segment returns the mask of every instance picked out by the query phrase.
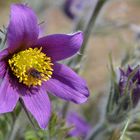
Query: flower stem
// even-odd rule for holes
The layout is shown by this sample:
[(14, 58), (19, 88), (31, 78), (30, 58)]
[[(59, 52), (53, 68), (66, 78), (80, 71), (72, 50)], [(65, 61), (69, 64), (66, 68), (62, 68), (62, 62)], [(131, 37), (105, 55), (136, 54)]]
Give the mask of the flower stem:
[(32, 125), (35, 130), (36, 130), (36, 128), (28, 112), (22, 100), (20, 98), (19, 101), (21, 104), (28, 118)]
[(67, 113), (68, 107), (69, 109), (69, 104), (71, 103), (67, 102), (65, 103), (64, 104), (62, 110), (62, 118), (65, 118)]
[(103, 122), (102, 122), (90, 131), (92, 132), (90, 133), (89, 134), (85, 139), (86, 140), (95, 140), (97, 136), (105, 131), (107, 127), (107, 122), (105, 121)]
[[(14, 118), (14, 121), (12, 125), (11, 130), (6, 138), (6, 140), (15, 140), (18, 134), (18, 133), (21, 129), (24, 130), (24, 128), (28, 125), (28, 121), (25, 119), (24, 118), (25, 114), (26, 114), (33, 127), (35, 132), (37, 133), (35, 133), (38, 139), (39, 137), (40, 139), (41, 140), (41, 139), (37, 132), (38, 129), (36, 128), (27, 110), (22, 100), (20, 98), (19, 101), (21, 104), (22, 105), (22, 109), (21, 109), (19, 114), (16, 118), (15, 120)], [(22, 129), (21, 127), (22, 125)]]
[(126, 124), (121, 135), (119, 140), (123, 140), (125, 135), (125, 133), (127, 129), (130, 122), (130, 121), (129, 117), (126, 122)]
[[(26, 126), (27, 123), (26, 122), (23, 118), (23, 110), (21, 110), (19, 114), (13, 123), (11, 129), (10, 134), (9, 132), (8, 136), (6, 140), (15, 140), (18, 134), (18, 130), (19, 132), (21, 127), (20, 124), (22, 122), (22, 127), (25, 128), (23, 126)], [(22, 120), (23, 121), (21, 121), (21, 120)]]
[[(80, 55), (77, 55), (77, 57), (73, 59), (70, 60), (68, 64), (69, 65), (73, 65), (73, 63), (76, 65), (80, 63), (83, 57), (83, 55), (87, 46), (88, 41), (91, 33), (92, 31), (92, 29), (100, 12), (102, 8), (106, 2), (107, 1), (109, 0), (98, 0), (95, 7), (94, 8), (93, 7), (92, 14), (87, 25), (85, 29), (80, 29), (83, 30), (84, 34), (84, 38), (82, 46), (80, 51)], [(79, 66), (78, 68), (74, 71), (79, 72), (80, 68)], [(76, 30), (79, 30), (77, 26)], [(78, 21), (80, 22), (81, 21), (83, 20)], [(79, 25), (81, 23), (77, 24)]]
[(8, 134), (5, 139), (8, 140), (13, 140), (12, 136), (13, 137), (14, 136), (15, 138), (14, 134), (15, 136), (15, 131), (14, 127), (15, 129), (15, 124), (17, 123), (13, 122), (13, 124), (12, 124), (10, 132)]
[[(100, 12), (102, 8), (107, 0), (98, 0), (97, 4), (96, 5), (95, 10), (94, 8), (90, 19), (84, 31), (84, 39), (80, 52), (80, 54), (83, 54), (85, 51), (85, 49), (87, 45), (89, 39), (90, 33), (91, 35), (92, 29)], [(80, 62), (83, 56), (84, 55), (78, 55), (78, 62)]]

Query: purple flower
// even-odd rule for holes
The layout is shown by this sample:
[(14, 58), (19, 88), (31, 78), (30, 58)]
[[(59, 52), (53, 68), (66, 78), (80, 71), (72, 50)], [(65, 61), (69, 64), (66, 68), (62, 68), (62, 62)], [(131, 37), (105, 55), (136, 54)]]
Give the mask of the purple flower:
[(67, 16), (72, 19), (76, 18), (78, 15), (79, 11), (82, 11), (83, 7), (82, 9), (83, 4), (83, 0), (82, 1), (80, 0), (66, 0), (64, 4), (64, 11)]
[[(140, 98), (140, 68), (137, 69), (135, 73), (134, 70), (134, 69), (129, 66), (128, 67), (126, 72), (121, 69), (120, 68), (120, 73), (119, 88), (120, 94), (123, 95), (125, 94), (127, 86), (128, 84), (128, 93), (126, 94), (130, 94), (129, 95), (133, 97), (131, 97), (132, 99), (133, 107), (135, 107), (137, 105)], [(131, 77), (131, 75), (133, 72), (134, 74)]]
[(46, 92), (46, 91), (54, 95), (66, 100), (71, 101), (78, 104), (86, 101), (89, 94), (85, 81), (81, 78), (73, 71), (65, 65), (60, 64), (56, 63), (61, 60), (65, 59), (77, 53), (81, 45), (83, 40), (83, 36), (82, 32), (78, 32), (70, 35), (60, 34), (49, 35), (38, 39), (39, 31), (39, 27), (37, 22), (37, 18), (34, 12), (28, 7), (24, 5), (20, 4), (13, 4), (11, 7), (11, 15), (10, 22), (8, 27), (7, 36), (7, 45), (8, 47), (0, 52), (0, 76), (2, 80), (0, 88), (0, 113), (4, 113), (13, 111), (19, 98), (22, 99), (26, 107), (35, 118), (42, 129), (46, 128), (51, 114), (51, 108), (50, 101)]
[(81, 16), (85, 17), (85, 20), (88, 20), (87, 17), (88, 14), (89, 16), (92, 10), (96, 5), (97, 1), (96, 3), (97, 0), (92, 1), (94, 0), (65, 0), (63, 7), (64, 12), (69, 18), (73, 20), (73, 19), (77, 19), (76, 18)]
[(70, 112), (72, 113), (68, 113), (67, 118), (67, 124), (70, 126), (74, 125), (73, 126), (75, 127), (71, 129), (73, 130), (70, 130), (69, 135), (72, 136), (76, 137), (74, 136), (78, 137), (76, 136), (81, 137), (85, 137), (91, 129), (91, 126), (84, 120), (86, 119), (84, 119), (76, 113), (74, 112)]

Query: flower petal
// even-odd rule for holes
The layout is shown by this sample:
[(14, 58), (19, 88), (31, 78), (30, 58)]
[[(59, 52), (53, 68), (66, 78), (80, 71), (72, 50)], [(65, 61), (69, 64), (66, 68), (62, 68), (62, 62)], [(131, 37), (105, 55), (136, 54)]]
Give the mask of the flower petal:
[(6, 49), (2, 50), (0, 52), (0, 61), (4, 60), (9, 54), (8, 50)]
[(10, 24), (9, 22), (7, 37), (9, 50), (11, 53), (17, 50), (17, 49), (26, 48), (34, 44), (37, 40), (39, 33), (39, 27), (37, 22), (37, 18), (35, 14), (33, 11), (31, 11), (33, 10), (22, 4), (13, 4), (11, 7), (11, 13)]
[(41, 88), (40, 89), (32, 90), (21, 91), (24, 92), (22, 98), (26, 107), (31, 113), (35, 118), (37, 121), (39, 125), (42, 129), (45, 129), (47, 125), (51, 115), (51, 108), (50, 101), (47, 94), (45, 89)]
[(88, 96), (89, 96), (89, 92), (86, 85), (85, 81), (81, 78), (73, 71), (71, 69), (64, 65), (59, 64), (55, 64), (54, 69), (54, 73), (52, 79), (46, 82), (46, 87), (48, 91), (54, 95), (55, 95), (66, 100), (69, 100), (76, 103), (82, 103), (86, 101)]
[(5, 50), (0, 51), (0, 78), (2, 78), (5, 74), (7, 69), (7, 65), (5, 59), (9, 54), (7, 49), (3, 49)]
[(6, 73), (7, 66), (5, 62), (4, 61), (0, 61), (0, 78), (4, 77), (5, 73)]
[(9, 112), (13, 111), (14, 107), (15, 107), (17, 102), (19, 98), (19, 96), (17, 92), (17, 91), (12, 84), (12, 80), (11, 82), (10, 79), (8, 72), (7, 72), (0, 86), (0, 114), (3, 113)]
[(91, 127), (88, 123), (87, 121), (86, 123), (86, 120), (80, 116), (75, 112), (72, 112), (68, 113), (66, 120), (67, 120), (68, 126), (70, 126), (74, 125), (74, 128), (70, 130), (69, 135), (74, 136), (80, 136), (85, 137), (88, 133), (90, 131)]
[(37, 43), (34, 47), (42, 47), (42, 51), (48, 56), (54, 61), (58, 61), (69, 57), (75, 54), (76, 53), (77, 53), (81, 46), (83, 41), (83, 34), (82, 32), (78, 32), (76, 33), (71, 35), (61, 34), (56, 34), (47, 36), (40, 39), (39, 39)]
[[(76, 2), (74, 0), (67, 0), (65, 1), (63, 8), (66, 15), (68, 16), (70, 19), (74, 19), (76, 16), (75, 12), (73, 11), (72, 7), (76, 6), (74, 5), (75, 3), (74, 2)], [(77, 9), (79, 9), (77, 8)], [(78, 10), (77, 11), (78, 11)]]

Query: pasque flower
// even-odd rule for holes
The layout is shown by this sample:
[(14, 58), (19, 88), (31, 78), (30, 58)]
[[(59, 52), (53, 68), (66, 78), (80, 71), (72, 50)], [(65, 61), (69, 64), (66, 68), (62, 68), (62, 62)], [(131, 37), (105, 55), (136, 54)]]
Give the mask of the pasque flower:
[(74, 127), (70, 130), (69, 135), (75, 137), (84, 137), (88, 134), (91, 129), (91, 127), (86, 120), (75, 112), (69, 112), (67, 116), (67, 124), (70, 126), (74, 125), (72, 126)]
[(84, 12), (88, 13), (91, 8), (91, 7), (95, 6), (92, 4), (96, 3), (96, 0), (95, 1), (94, 3), (92, 0), (85, 0), (87, 1), (83, 0), (65, 0), (64, 3), (63, 8), (64, 12), (69, 18), (73, 20), (74, 19), (75, 19), (80, 16), (82, 15), (84, 16), (83, 12), (84, 14)]
[(83, 2), (84, 4), (83, 0), (82, 1), (80, 0), (65, 0), (64, 7), (63, 8), (65, 13), (69, 18), (73, 19), (77, 17), (79, 12), (81, 12), (83, 8), (83, 4), (84, 6)]
[[(132, 109), (136, 107), (139, 101), (140, 97), (140, 67), (138, 66), (134, 68), (133, 66), (133, 68), (129, 66), (128, 66), (127, 70), (119, 69), (119, 73), (116, 71), (117, 72), (115, 76), (115, 74), (112, 74), (113, 77), (111, 83), (110, 94), (106, 110), (106, 117), (110, 124), (111, 123), (117, 123), (117, 124), (122, 122), (125, 121), (129, 114)], [(115, 72), (114, 70), (112, 73)]]
[[(135, 69), (130, 67), (131, 66), (128, 66), (127, 71), (122, 71), (124, 70), (120, 69), (120, 74), (119, 87), (120, 95), (123, 96), (124, 94), (128, 94), (130, 95), (132, 99), (132, 104), (134, 108), (137, 105), (140, 98), (140, 70), (139, 66), (135, 71)], [(131, 77), (131, 75), (133, 72), (134, 74)], [(124, 92), (129, 91), (126, 93)], [(126, 89), (127, 87), (127, 91)]]
[(37, 18), (34, 12), (28, 7), (24, 5), (20, 4), (13, 4), (11, 7), (11, 11), (10, 22), (7, 29), (7, 48), (0, 52), (0, 76), (2, 80), (0, 87), (0, 113), (4, 113), (13, 111), (19, 98), (23, 101), (27, 109), (34, 117), (38, 123), (41, 128), (46, 128), (51, 114), (51, 108), (50, 101), (46, 92), (46, 91), (54, 95), (66, 100), (71, 101), (78, 104), (86, 101), (89, 94), (85, 81), (81, 78), (73, 71), (65, 65), (57, 63), (59, 61), (67, 58), (73, 55), (78, 51), (81, 46), (83, 40), (83, 36), (82, 32), (77, 32), (73, 34), (68, 35), (64, 34), (55, 34), (46, 36), (38, 39), (39, 31), (39, 27), (37, 22)]
[(64, 11), (67, 16), (72, 19), (76, 18), (75, 17), (75, 15), (72, 11), (72, 5), (74, 0), (66, 0), (64, 4)]

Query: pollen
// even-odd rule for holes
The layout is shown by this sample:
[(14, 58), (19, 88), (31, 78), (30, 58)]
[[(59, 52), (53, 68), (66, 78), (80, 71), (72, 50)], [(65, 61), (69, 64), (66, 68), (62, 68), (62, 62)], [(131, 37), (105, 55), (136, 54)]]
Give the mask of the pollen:
[(24, 84), (28, 86), (28, 87), (33, 86), (41, 85), (43, 81), (46, 81), (50, 79), (52, 75), (53, 71), (53, 67), (52, 69), (53, 63), (51, 62), (51, 58), (46, 56), (47, 55), (40, 51), (42, 51), (42, 48), (38, 49), (39, 48), (30, 48), (23, 51), (18, 52), (18, 53), (13, 55), (11, 59), (8, 60), (9, 65), (11, 69), (11, 70), (15, 76), (19, 79), (19, 82)]

